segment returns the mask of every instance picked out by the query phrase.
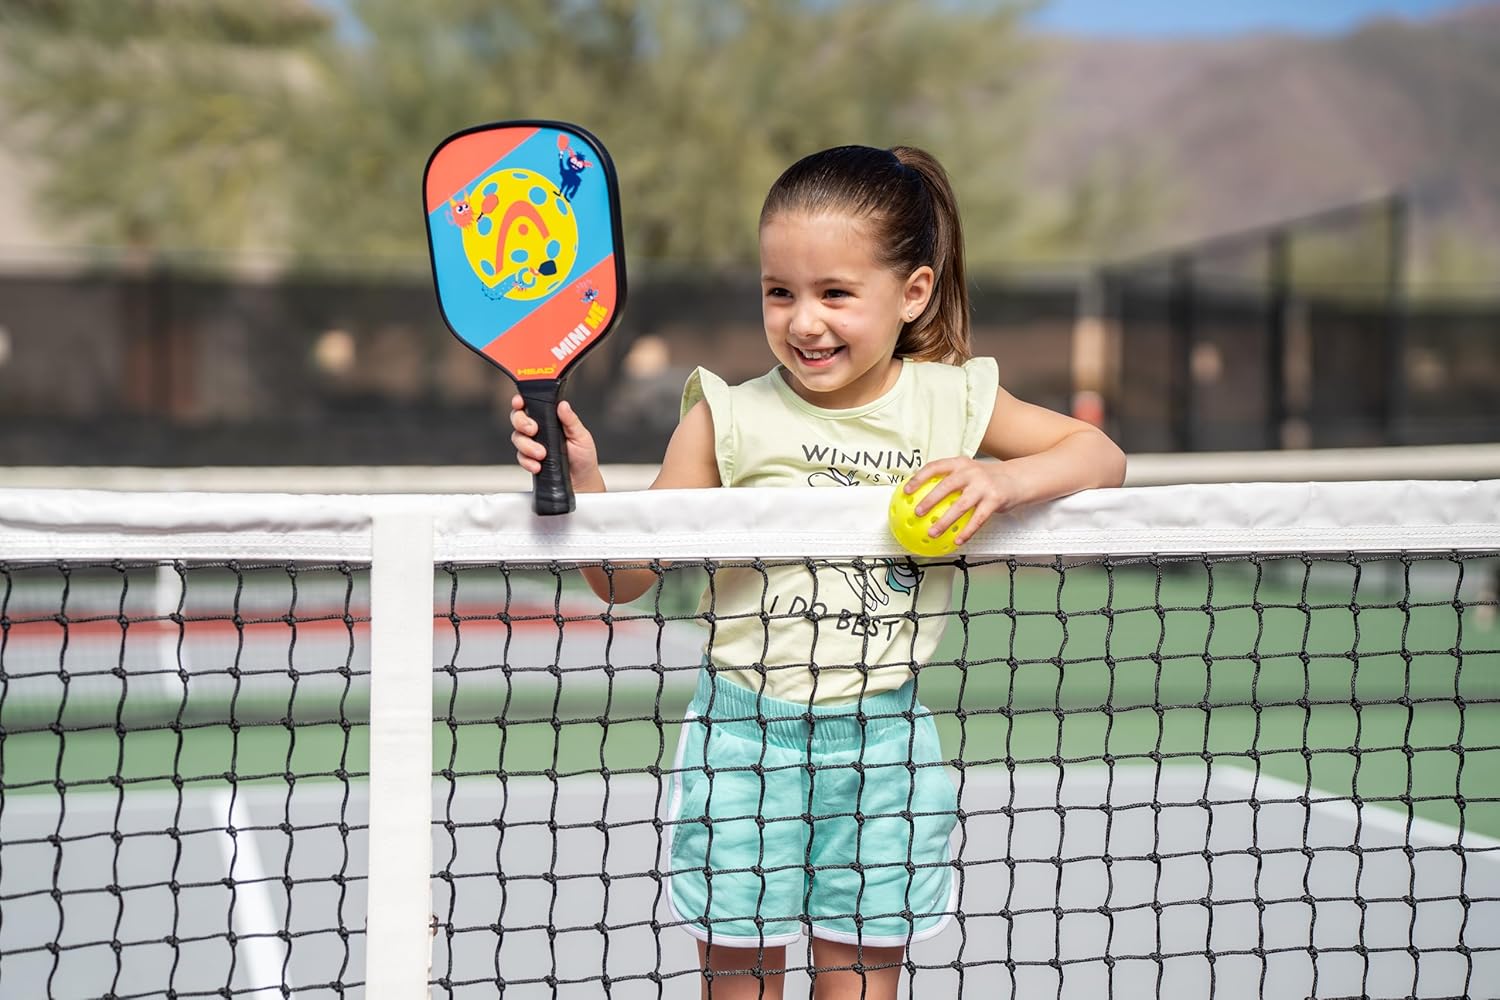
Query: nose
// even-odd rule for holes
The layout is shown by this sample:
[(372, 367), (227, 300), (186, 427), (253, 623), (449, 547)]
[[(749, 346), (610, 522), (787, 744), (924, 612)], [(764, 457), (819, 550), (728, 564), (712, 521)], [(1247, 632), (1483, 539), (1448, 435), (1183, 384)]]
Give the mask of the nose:
[(809, 303), (804, 301), (799, 303), (793, 308), (789, 324), (789, 331), (793, 336), (801, 338), (810, 338), (816, 336), (821, 330), (822, 325), (816, 309), (816, 303)]

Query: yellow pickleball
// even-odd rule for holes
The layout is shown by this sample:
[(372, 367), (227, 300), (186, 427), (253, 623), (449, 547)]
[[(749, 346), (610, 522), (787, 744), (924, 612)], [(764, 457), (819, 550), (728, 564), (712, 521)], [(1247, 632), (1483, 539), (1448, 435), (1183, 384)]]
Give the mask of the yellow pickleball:
[(957, 493), (947, 496), (924, 515), (918, 516), (915, 512), (916, 504), (942, 480), (938, 477), (929, 480), (911, 494), (906, 493), (904, 483), (893, 491), (889, 506), (889, 525), (892, 535), (906, 549), (916, 555), (933, 557), (946, 555), (957, 550), (956, 536), (969, 521), (973, 511), (967, 512), (937, 537), (932, 537), (928, 532), (959, 497)]

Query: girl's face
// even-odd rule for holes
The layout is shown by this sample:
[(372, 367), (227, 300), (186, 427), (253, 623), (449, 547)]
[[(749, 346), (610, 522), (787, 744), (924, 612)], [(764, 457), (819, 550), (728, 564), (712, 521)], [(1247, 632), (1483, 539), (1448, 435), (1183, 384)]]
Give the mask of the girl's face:
[(925, 265), (904, 279), (877, 261), (865, 224), (842, 214), (792, 214), (773, 216), (760, 230), (763, 320), (770, 348), (787, 373), (788, 383), (804, 400), (824, 408), (845, 409), (873, 401), (893, 386), (901, 368), (893, 353), (904, 322), (920, 314), (932, 292), (933, 270)]

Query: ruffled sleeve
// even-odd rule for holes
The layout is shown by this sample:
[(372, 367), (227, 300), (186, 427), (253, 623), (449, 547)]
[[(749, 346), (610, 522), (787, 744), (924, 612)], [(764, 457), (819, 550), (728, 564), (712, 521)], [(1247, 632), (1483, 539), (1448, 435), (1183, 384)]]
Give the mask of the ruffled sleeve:
[(687, 414), (700, 400), (707, 402), (713, 422), (715, 454), (721, 485), (728, 487), (734, 485), (735, 457), (732, 397), (729, 388), (723, 379), (699, 366), (690, 374), (683, 391), (679, 419)]
[(965, 401), (966, 409), (963, 437), (962, 454), (972, 457), (978, 453), (993, 414), (999, 386), (997, 361), (990, 357), (974, 357), (962, 365), (966, 383)]

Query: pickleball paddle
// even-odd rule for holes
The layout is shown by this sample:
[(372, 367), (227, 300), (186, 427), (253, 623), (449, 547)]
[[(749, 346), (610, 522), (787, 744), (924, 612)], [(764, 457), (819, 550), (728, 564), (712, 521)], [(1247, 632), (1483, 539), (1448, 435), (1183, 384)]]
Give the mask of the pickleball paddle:
[(460, 341), (508, 374), (516, 383), (548, 454), (534, 480), (534, 508), (539, 515), (571, 512), (575, 505), (557, 402), (565, 375), (610, 331), (622, 312), (626, 287), (617, 180), (611, 158), (597, 138), (578, 126), (555, 121), (513, 121), (471, 127), (447, 138), (430, 154), (423, 184), (429, 248), (438, 303), (446, 325)]

